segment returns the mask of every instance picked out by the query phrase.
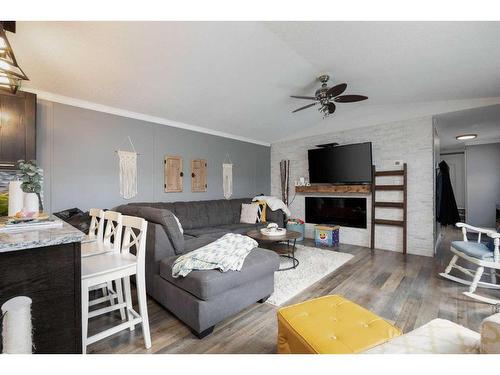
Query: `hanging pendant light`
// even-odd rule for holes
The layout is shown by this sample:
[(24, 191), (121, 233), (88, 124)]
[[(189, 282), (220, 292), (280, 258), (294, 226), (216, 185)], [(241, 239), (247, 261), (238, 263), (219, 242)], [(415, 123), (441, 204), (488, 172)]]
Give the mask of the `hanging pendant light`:
[(28, 78), (19, 66), (17, 62), (5, 32), (3, 23), (0, 21), (0, 89), (7, 90), (15, 94), (20, 86), (23, 80), (29, 80)]

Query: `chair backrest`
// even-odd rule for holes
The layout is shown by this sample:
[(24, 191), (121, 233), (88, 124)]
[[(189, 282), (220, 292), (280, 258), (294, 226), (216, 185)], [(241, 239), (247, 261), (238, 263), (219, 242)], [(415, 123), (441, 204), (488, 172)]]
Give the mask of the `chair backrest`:
[(122, 217), (123, 228), (124, 226), (123, 239), (121, 249), (122, 254), (130, 253), (130, 248), (135, 247), (135, 255), (137, 258), (138, 268), (138, 272), (144, 272), (145, 261), (146, 243), (147, 228), (148, 222), (142, 218), (124, 215)]
[(104, 233), (104, 212), (102, 209), (92, 208), (88, 211), (91, 219), (88, 236), (91, 239), (95, 239), (102, 242)]
[(122, 226), (123, 228), (122, 219), (123, 215), (121, 213), (113, 211), (105, 211), (104, 214), (105, 228), (103, 237), (103, 241), (104, 245), (112, 245), (114, 252), (120, 252), (122, 233)]
[(481, 243), (481, 235), (483, 234), (487, 234), (492, 231), (489, 229), (477, 227), (464, 223), (459, 222), (455, 225), (459, 228), (461, 228), (463, 236), (463, 241), (468, 242), (468, 240), (467, 233), (470, 232), (477, 233), (477, 243)]

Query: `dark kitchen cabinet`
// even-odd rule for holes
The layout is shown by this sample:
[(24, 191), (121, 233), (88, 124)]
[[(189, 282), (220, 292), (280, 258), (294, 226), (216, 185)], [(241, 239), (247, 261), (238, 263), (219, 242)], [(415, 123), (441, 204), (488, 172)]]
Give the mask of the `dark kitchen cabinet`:
[(2, 91), (0, 94), (0, 169), (13, 169), (19, 159), (23, 159), (27, 160), (36, 159), (36, 94), (18, 91), (17, 95)]
[(31, 311), (32, 315), (34, 353), (49, 354), (82, 353), (81, 332), (81, 242), (70, 243), (30, 249), (0, 252), (0, 306), (8, 300), (18, 296), (26, 296), (32, 299)]

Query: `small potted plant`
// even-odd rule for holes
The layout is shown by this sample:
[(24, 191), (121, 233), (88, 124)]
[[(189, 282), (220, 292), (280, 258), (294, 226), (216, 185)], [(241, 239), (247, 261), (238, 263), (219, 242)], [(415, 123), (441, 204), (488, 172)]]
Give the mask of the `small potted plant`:
[(43, 210), (42, 202), (40, 197), (41, 189), (42, 169), (36, 165), (36, 161), (32, 160), (27, 161), (23, 160), (18, 160), (17, 168), (21, 171), (21, 182), (22, 180), (21, 188), (25, 194), (24, 195), (24, 210), (28, 212), (38, 212)]

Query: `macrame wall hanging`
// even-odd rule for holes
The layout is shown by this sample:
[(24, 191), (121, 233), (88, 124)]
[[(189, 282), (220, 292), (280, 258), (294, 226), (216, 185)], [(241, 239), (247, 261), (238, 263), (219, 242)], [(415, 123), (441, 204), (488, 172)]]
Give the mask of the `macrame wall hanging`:
[(227, 153), (222, 165), (223, 169), (223, 192), (225, 199), (229, 199), (232, 195), (233, 191), (233, 175), (232, 173), (233, 165), (230, 158), (228, 153)]
[(130, 199), (137, 195), (138, 192), (137, 187), (137, 156), (139, 155), (136, 151), (131, 139), (129, 135), (127, 138), (131, 146), (133, 151), (129, 151), (119, 150), (116, 151), (118, 155), (119, 159), (120, 192), (121, 196), (126, 199)]

